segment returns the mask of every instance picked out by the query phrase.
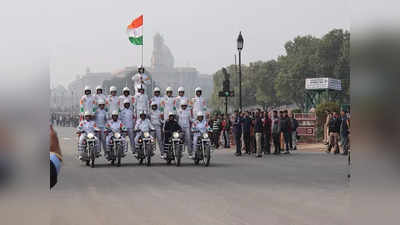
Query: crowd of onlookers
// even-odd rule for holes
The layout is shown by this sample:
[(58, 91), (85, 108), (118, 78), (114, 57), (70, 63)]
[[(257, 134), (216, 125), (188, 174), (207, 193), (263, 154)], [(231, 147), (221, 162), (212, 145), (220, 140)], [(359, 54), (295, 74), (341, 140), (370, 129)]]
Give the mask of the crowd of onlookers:
[(79, 116), (80, 115), (71, 113), (65, 112), (52, 112), (50, 117), (51, 119), (51, 124), (55, 124), (56, 126), (69, 127), (77, 127), (79, 124)]
[[(215, 148), (219, 148), (222, 142), (224, 148), (230, 148), (232, 142), (236, 145), (236, 155), (239, 156), (243, 153), (248, 154), (256, 154), (257, 157), (261, 157), (264, 154), (279, 154), (281, 153), (288, 154), (292, 151), (297, 150), (297, 141), (299, 137), (296, 130), (299, 126), (299, 122), (295, 119), (294, 114), (287, 110), (281, 110), (263, 111), (258, 109), (254, 111), (245, 111), (243, 112), (235, 111), (234, 115), (218, 114), (211, 117), (209, 121), (209, 125), (212, 129), (212, 142)], [(342, 154), (347, 155), (349, 150), (350, 116), (346, 111), (342, 110), (340, 114), (333, 112), (327, 112), (327, 118), (324, 129), (324, 142), (327, 146), (327, 153), (333, 148), (335, 154), (340, 153), (340, 146), (342, 149)]]
[[(294, 114), (290, 113), (286, 110), (282, 111), (271, 111), (269, 112), (258, 109), (254, 111), (235, 112), (233, 116), (227, 115), (215, 115), (209, 120), (209, 124), (213, 131), (212, 138), (213, 145), (217, 148), (220, 146), (220, 140), (222, 136), (224, 148), (229, 148), (232, 141), (236, 146), (236, 155), (239, 156), (243, 153), (250, 154), (254, 153), (257, 157), (261, 157), (263, 153), (266, 154), (279, 154), (282, 152), (289, 155), (290, 150), (297, 150), (297, 140), (298, 136), (296, 131), (299, 125), (297, 120), (294, 118)], [(231, 136), (233, 137), (231, 141)]]

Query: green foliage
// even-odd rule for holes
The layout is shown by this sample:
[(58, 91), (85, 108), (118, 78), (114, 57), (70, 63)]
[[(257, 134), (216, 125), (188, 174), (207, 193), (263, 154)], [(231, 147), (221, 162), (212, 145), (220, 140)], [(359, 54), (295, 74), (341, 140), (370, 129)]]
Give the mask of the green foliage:
[[(304, 109), (305, 78), (330, 77), (342, 80), (343, 94), (338, 97), (339, 103), (350, 103), (350, 96), (349, 92), (350, 82), (350, 32), (339, 29), (334, 29), (321, 38), (317, 38), (309, 35), (305, 36), (299, 36), (288, 42), (285, 45), (286, 54), (278, 57), (277, 60), (271, 60), (266, 62), (260, 61), (250, 63), (248, 66), (242, 65), (242, 101), (244, 107), (249, 106), (259, 105), (265, 108), (294, 103), (298, 105), (301, 109)], [(214, 91), (212, 97), (211, 104), (213, 108), (223, 109), (224, 103), (224, 98), (219, 98), (218, 93), (222, 88), (222, 82), (224, 78), (222, 71), (217, 71), (214, 75)], [(227, 70), (231, 75), (231, 87), (235, 92), (236, 97), (230, 99), (229, 104), (232, 108), (238, 108), (239, 104), (239, 88), (238, 73), (235, 69), (235, 65), (227, 66)]]
[(290, 111), (293, 113), (302, 113), (302, 110), (300, 109), (294, 109)]

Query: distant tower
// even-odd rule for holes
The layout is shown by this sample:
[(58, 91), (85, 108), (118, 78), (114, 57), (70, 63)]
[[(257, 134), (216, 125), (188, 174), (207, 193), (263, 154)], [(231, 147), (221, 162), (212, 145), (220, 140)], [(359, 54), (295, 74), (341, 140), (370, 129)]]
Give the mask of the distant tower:
[(169, 48), (164, 44), (164, 40), (162, 36), (158, 33), (154, 36), (153, 43), (153, 51), (151, 60), (151, 64), (152, 68), (160, 69), (164, 68), (168, 68), (170, 69), (174, 67), (174, 58)]

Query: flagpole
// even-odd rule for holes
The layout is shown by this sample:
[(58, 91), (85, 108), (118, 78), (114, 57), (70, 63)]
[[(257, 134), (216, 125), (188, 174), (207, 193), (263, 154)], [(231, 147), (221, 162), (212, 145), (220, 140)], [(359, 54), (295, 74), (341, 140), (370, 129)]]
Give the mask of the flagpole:
[(143, 59), (144, 45), (144, 23), (143, 21), (142, 30), (142, 49), (141, 47), (142, 52), (142, 56), (141, 67), (143, 67)]

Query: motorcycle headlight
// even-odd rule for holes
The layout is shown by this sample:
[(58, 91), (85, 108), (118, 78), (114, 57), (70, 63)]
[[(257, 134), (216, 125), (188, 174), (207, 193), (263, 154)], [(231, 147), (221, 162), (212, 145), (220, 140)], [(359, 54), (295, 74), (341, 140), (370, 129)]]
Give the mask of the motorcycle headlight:
[(204, 139), (208, 139), (209, 137), (207, 133), (204, 133), (203, 136)]
[(142, 143), (143, 141), (140, 137), (138, 140), (139, 143)]
[(92, 133), (88, 133), (87, 137), (90, 139), (93, 139), (94, 138), (94, 134)]
[(173, 138), (177, 139), (178, 137), (179, 139), (179, 135), (180, 136), (178, 132), (174, 132), (173, 134)]
[(147, 138), (151, 135), (150, 134), (149, 132), (144, 132), (144, 134), (143, 134), (145, 138)]
[(118, 139), (121, 137), (121, 134), (117, 132), (115, 134), (114, 132), (114, 137)]

